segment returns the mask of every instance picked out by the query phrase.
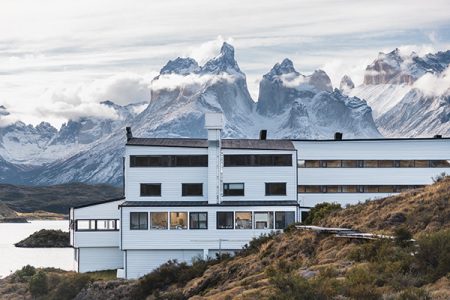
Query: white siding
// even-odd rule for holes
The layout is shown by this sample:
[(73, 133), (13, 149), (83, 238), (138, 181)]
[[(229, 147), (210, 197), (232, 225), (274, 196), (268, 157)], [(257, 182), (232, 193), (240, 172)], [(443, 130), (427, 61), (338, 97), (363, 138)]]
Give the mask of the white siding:
[(342, 208), (348, 205), (356, 204), (360, 202), (364, 202), (366, 200), (371, 200), (383, 198), (395, 194), (381, 193), (324, 193), (322, 194), (299, 194), (299, 200), (300, 206), (305, 207), (312, 207), (317, 204), (325, 202), (341, 204)]
[(75, 231), (74, 238), (74, 247), (120, 247), (120, 231)]
[(149, 273), (167, 261), (175, 259), (180, 262), (185, 262), (190, 263), (194, 257), (203, 258), (203, 250), (199, 249), (196, 250), (131, 250), (127, 251), (126, 256), (126, 278), (131, 279), (138, 278), (144, 275)]
[[(223, 249), (240, 249), (253, 238), (261, 235), (261, 234), (270, 232), (272, 230), (264, 230), (246, 229), (242, 230), (236, 229), (224, 230), (216, 229), (216, 211), (291, 211), (296, 212), (296, 207), (205, 207), (151, 208), (133, 208), (129, 207), (123, 208), (122, 231), (123, 229), (122, 242), (122, 250), (152, 249), (218, 249), (220, 244)], [(208, 212), (208, 230), (129, 230), (130, 212), (137, 212), (139, 211), (149, 212), (152, 211), (161, 211), (188, 212), (193, 211)]]
[(123, 268), (123, 252), (118, 248), (79, 248), (79, 267), (78, 272), (87, 272)]
[[(130, 168), (129, 155), (207, 155), (207, 148), (187, 148), (165, 147), (157, 147), (127, 146), (126, 149), (125, 168), (126, 172), (125, 181), (125, 196), (128, 201), (177, 201), (182, 200), (191, 201), (195, 200), (206, 201), (208, 193), (207, 188), (207, 167), (178, 167), (174, 168), (162, 167), (161, 168), (155, 167), (150, 168), (146, 167), (136, 167)], [(191, 197), (182, 197), (181, 194), (182, 183), (203, 183), (203, 196)], [(140, 183), (161, 183), (161, 197), (140, 197)]]
[(74, 219), (119, 219), (120, 215), (119, 205), (125, 201), (123, 200), (114, 201), (95, 205), (86, 206), (88, 207), (76, 208), (74, 210)]

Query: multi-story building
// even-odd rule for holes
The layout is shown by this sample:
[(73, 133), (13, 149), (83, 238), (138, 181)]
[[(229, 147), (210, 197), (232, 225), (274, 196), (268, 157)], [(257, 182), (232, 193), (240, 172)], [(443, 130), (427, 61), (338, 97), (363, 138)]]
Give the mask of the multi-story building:
[(124, 198), (71, 209), (71, 241), (74, 251), (76, 270), (80, 272), (117, 268), (119, 277), (136, 278), (145, 274), (170, 259), (189, 262), (196, 257), (212, 257), (221, 252), (232, 252), (240, 249), (254, 237), (275, 230), (281, 230), (293, 222), (300, 221), (303, 213), (316, 204), (323, 202), (337, 202), (343, 205), (390, 195), (408, 189), (431, 183), (432, 177), (444, 172), (450, 173), (450, 140), (443, 138), (411, 139), (341, 140), (338, 134), (334, 140), (323, 141), (301, 140), (269, 140), (265, 138), (266, 132), (262, 131), (260, 139), (221, 139), (222, 116), (218, 114), (207, 114), (204, 121), (209, 134), (207, 139), (196, 139), (134, 138), (128, 128), (124, 165)]

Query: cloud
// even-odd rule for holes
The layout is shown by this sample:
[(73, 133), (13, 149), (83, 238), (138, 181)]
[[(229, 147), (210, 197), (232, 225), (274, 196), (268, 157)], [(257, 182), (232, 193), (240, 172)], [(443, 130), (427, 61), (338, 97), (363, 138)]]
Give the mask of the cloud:
[(226, 81), (232, 83), (236, 78), (235, 76), (223, 73), (219, 75), (211, 75), (207, 74), (203, 75), (197, 74), (189, 74), (185, 76), (177, 74), (168, 74), (160, 75), (159, 78), (152, 81), (151, 86), (152, 91), (165, 90), (173, 90), (179, 88), (191, 87), (196, 89), (203, 85), (216, 83), (220, 81)]
[(229, 42), (227, 43), (233, 44), (233, 38), (224, 39), (220, 34), (216, 39), (202, 43), (200, 46), (190, 47), (189, 51), (186, 56), (190, 57), (194, 59), (201, 65), (205, 64), (209, 60), (214, 57), (219, 53), (222, 46), (224, 42)]
[(428, 73), (419, 78), (413, 85), (413, 87), (418, 89), (423, 92), (427, 96), (439, 96), (450, 93), (450, 65), (440, 74), (434, 74)]

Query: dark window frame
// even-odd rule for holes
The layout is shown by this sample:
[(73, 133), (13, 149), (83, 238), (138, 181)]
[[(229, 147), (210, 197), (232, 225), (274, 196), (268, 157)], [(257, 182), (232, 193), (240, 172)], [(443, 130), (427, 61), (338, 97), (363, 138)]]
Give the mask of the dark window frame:
[[(208, 228), (208, 212), (200, 211), (193, 211), (189, 212), (189, 229), (192, 230), (207, 230)], [(197, 221), (198, 227), (193, 227), (192, 224), (192, 219), (193, 221), (192, 215), (194, 215), (194, 214), (199, 216), (201, 214), (205, 214), (206, 216), (206, 221), (200, 221), (199, 217), (196, 218), (198, 218)], [(203, 223), (207, 226), (204, 228), (200, 228), (199, 224), (200, 224)]]
[[(184, 197), (199, 197), (204, 196), (203, 187), (203, 183), (182, 183), (182, 191), (181, 196)], [(187, 194), (187, 187), (189, 185), (193, 186), (195, 185), (199, 185), (201, 187), (200, 194)]]
[[(285, 182), (265, 182), (265, 196), (287, 196), (287, 183)], [(272, 190), (272, 193), (269, 186), (272, 185), (276, 185), (274, 184), (280, 184), (284, 185), (284, 193), (276, 194), (275, 195)]]
[(292, 167), (293, 163), (293, 154), (229, 154), (224, 156), (224, 167)]
[[(130, 220), (130, 230), (148, 230), (149, 226), (149, 213), (147, 212), (130, 212), (129, 216)], [(132, 221), (132, 214), (138, 214), (138, 224), (139, 224), (137, 228), (133, 226)], [(145, 228), (141, 228), (141, 218), (144, 214), (146, 216), (145, 219), (146, 219)]]
[[(216, 229), (219, 230), (234, 230), (235, 228), (234, 224), (235, 216), (235, 212), (233, 211), (217, 211), (216, 214)], [(231, 219), (231, 228), (219, 228), (219, 214), (231, 214), (232, 218)]]
[[(295, 223), (296, 220), (295, 211), (275, 211), (274, 218), (274, 226), (275, 230), (282, 230), (286, 229), (289, 225)], [(283, 219), (284, 225), (282, 226), (277, 226), (281, 223), (279, 221), (277, 224), (277, 215), (281, 214), (279, 213), (283, 213), (284, 215)], [(293, 214), (293, 222), (287, 224), (288, 222), (286, 219), (286, 214), (289, 213), (290, 215)]]
[[(129, 162), (130, 168), (152, 168), (181, 167), (208, 167), (208, 155), (129, 155)], [(159, 163), (152, 162), (152, 160), (157, 160), (160, 159)]]
[[(140, 197), (161, 197), (162, 195), (162, 184), (160, 183), (140, 183)], [(143, 193), (143, 187), (146, 186), (159, 186), (159, 194), (152, 195), (144, 194)]]
[[(119, 231), (120, 229), (118, 225), (119, 223), (120, 225), (120, 220), (118, 219), (75, 219), (74, 222), (75, 225), (74, 226), (75, 231), (87, 232), (91, 231), (91, 232), (95, 231), (96, 232), (102, 232)], [(98, 229), (97, 221), (115, 221), (114, 229)], [(78, 226), (78, 221), (85, 221), (94, 222), (94, 229), (79, 229)]]
[[(231, 183), (223, 183), (223, 196), (226, 197), (241, 197), (245, 196), (245, 183), (241, 182), (235, 182)], [(229, 188), (227, 189), (224, 187), (227, 185), (229, 186), (231, 184), (242, 184), (242, 196), (241, 194), (237, 195), (231, 195), (226, 193), (225, 191), (229, 191), (230, 189)], [(237, 191), (239, 189), (231, 189), (231, 190), (235, 190)]]

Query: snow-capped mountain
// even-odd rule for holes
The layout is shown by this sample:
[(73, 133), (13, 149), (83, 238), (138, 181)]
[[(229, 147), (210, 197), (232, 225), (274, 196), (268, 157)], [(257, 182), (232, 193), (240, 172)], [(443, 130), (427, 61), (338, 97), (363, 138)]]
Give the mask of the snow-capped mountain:
[(450, 93), (450, 68), (450, 51), (440, 52), (419, 57), (415, 52), (408, 55), (402, 55), (398, 48), (388, 54), (380, 53), (375, 61), (367, 67), (363, 84), (352, 89), (345, 89), (345, 93), (351, 96), (355, 96), (366, 100), (373, 110), (376, 125), (382, 134), (386, 136), (419, 137), (428, 137), (437, 134), (450, 135), (449, 110), (448, 100)]

